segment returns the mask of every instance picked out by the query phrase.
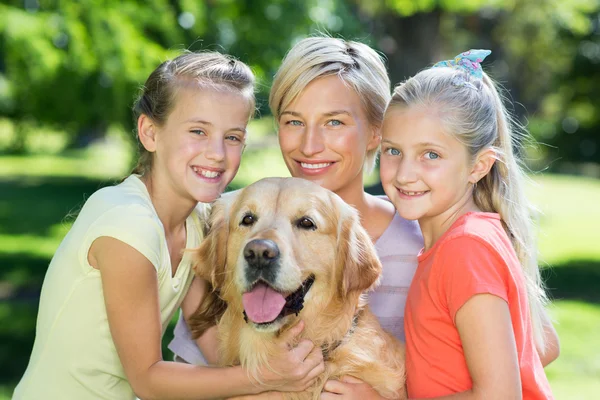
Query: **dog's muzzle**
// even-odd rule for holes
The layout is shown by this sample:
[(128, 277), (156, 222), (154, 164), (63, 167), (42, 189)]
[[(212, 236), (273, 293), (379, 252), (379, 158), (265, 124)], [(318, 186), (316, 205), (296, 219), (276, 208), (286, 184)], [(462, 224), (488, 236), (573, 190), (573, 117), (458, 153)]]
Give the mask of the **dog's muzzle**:
[[(284, 317), (291, 314), (295, 314), (297, 316), (304, 307), (304, 300), (306, 295), (310, 289), (313, 284), (315, 279), (314, 275), (310, 275), (295, 292), (292, 293), (285, 298), (285, 303), (281, 311), (273, 321), (265, 322), (270, 323), (276, 320)], [(248, 322), (248, 317), (245, 310), (243, 313), (245, 322)]]
[(255, 282), (260, 279), (269, 282), (275, 282), (279, 268), (280, 252), (278, 246), (274, 241), (267, 239), (254, 239), (247, 243), (243, 251), (244, 258), (248, 266), (245, 272), (247, 282)]

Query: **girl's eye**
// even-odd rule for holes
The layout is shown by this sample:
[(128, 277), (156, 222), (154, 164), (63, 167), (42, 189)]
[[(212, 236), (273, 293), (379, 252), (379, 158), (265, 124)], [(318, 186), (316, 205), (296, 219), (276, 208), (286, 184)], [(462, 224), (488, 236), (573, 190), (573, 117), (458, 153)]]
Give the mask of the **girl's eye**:
[(301, 121), (297, 120), (291, 120), (286, 122), (287, 125), (296, 126), (300, 126), (302, 125)]
[(397, 156), (400, 155), (400, 151), (394, 148), (389, 148), (385, 150), (386, 153), (393, 156)]
[(334, 126), (340, 126), (344, 124), (339, 120), (334, 119), (327, 122), (327, 125)]
[(237, 136), (233, 135), (229, 135), (231, 136), (227, 136), (226, 139), (229, 140), (237, 142), (241, 142), (243, 140)]
[(426, 153), (426, 158), (430, 160), (435, 160), (439, 158), (440, 156), (436, 153), (432, 151), (430, 151)]
[(193, 129), (195, 130), (191, 130), (191, 132), (197, 135), (206, 135), (206, 134), (203, 130), (199, 129)]

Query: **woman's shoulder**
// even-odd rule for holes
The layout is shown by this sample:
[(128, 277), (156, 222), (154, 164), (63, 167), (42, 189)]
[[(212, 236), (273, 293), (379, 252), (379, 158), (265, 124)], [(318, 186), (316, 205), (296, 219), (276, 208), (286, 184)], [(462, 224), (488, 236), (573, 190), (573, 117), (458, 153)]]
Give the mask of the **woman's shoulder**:
[(377, 201), (391, 206), (393, 216), (383, 233), (375, 243), (379, 251), (386, 249), (396, 252), (404, 253), (417, 254), (423, 246), (423, 239), (421, 231), (417, 221), (413, 221), (402, 218), (396, 211), (389, 199), (385, 196), (376, 196)]

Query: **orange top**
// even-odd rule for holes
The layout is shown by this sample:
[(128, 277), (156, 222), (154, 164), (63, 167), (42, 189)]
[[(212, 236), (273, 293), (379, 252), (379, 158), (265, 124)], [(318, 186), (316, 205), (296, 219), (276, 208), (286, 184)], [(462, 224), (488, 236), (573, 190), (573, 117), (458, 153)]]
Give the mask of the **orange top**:
[(426, 398), (443, 396), (466, 391), (473, 387), (458, 331), (454, 322), (457, 311), (475, 294), (487, 293), (500, 297), (508, 303), (515, 338), (522, 385), (523, 399), (552, 399), (553, 397), (538, 354), (535, 347), (523, 272), (517, 256), (497, 214), (471, 212), (460, 217), (436, 243), (433, 247), (419, 256), (419, 265), (409, 290), (405, 314), (407, 387), (410, 398)]

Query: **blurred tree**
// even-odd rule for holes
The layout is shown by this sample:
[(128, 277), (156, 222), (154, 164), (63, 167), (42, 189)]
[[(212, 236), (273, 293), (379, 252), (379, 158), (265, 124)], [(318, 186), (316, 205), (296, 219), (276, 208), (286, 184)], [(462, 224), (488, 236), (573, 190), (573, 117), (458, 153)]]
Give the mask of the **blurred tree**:
[[(58, 125), (78, 139), (77, 144), (83, 145), (104, 134), (109, 125), (117, 123), (128, 129), (132, 128), (130, 109), (136, 89), (159, 63), (184, 49), (194, 50), (207, 49), (228, 52), (249, 63), (258, 76), (263, 97), (268, 90), (270, 79), (285, 53), (292, 43), (312, 31), (319, 30), (350, 37), (359, 35), (363, 30), (343, 1), (223, 0), (200, 1), (196, 0), (106, 0), (101, 2), (90, 0), (71, 1), (63, 0), (0, 1), (0, 114), (18, 121), (33, 119), (42, 123)], [(266, 109), (264, 100), (260, 105)]]
[(514, 112), (528, 127), (538, 141), (552, 145), (541, 147), (537, 167), (544, 167), (553, 160), (576, 162), (583, 161), (600, 162), (600, 96), (596, 95), (600, 82), (600, 0), (594, 0), (508, 0), (354, 0), (362, 12), (375, 21), (372, 25), (380, 48), (388, 55), (392, 82), (397, 83), (435, 61), (449, 58), (469, 48), (488, 48), (494, 51), (486, 61), (486, 69), (496, 80), (505, 85), (507, 96), (518, 104)]
[(129, 108), (136, 88), (159, 62), (182, 50), (212, 49), (231, 53), (251, 65), (259, 79), (259, 108), (267, 113), (266, 95), (272, 77), (284, 54), (295, 41), (318, 30), (364, 41), (384, 52), (388, 58), (392, 82), (397, 83), (437, 60), (450, 57), (468, 48), (489, 48), (494, 51), (485, 66), (496, 79), (507, 86), (509, 97), (525, 106), (515, 109), (520, 116), (529, 115), (530, 129), (537, 139), (559, 147), (560, 154), (548, 147), (542, 149), (543, 156), (568, 160), (600, 161), (598, 133), (600, 126), (598, 96), (593, 95), (597, 87), (600, 60), (599, 21), (600, 0), (318, 0), (130, 0), (78, 1), (56, 0), (0, 0), (0, 115), (19, 121), (35, 120), (65, 129), (81, 144), (102, 135), (111, 123), (132, 128)]

